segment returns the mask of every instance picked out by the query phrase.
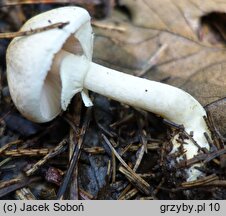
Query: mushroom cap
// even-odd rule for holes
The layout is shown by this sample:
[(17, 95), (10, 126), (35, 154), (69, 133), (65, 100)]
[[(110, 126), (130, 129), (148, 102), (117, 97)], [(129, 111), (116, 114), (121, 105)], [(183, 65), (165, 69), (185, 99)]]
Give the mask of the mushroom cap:
[(56, 28), (33, 34), (29, 36), (25, 36), (14, 38), (8, 47), (6, 56), (7, 62), (7, 78), (11, 96), (14, 103), (22, 115), (35, 122), (46, 122), (51, 120), (61, 112), (61, 93), (67, 91), (72, 91), (71, 89), (67, 90), (63, 83), (61, 83), (61, 78), (57, 75), (52, 76), (47, 73), (50, 71), (55, 54), (59, 52), (65, 44), (69, 38), (78, 40), (83, 50), (83, 55), (91, 62), (93, 46), (93, 36), (90, 21), (90, 16), (86, 10), (79, 7), (73, 7), (71, 6), (54, 9), (36, 16), (27, 21), (21, 29), (21, 31), (27, 31), (38, 28), (61, 22), (68, 22), (68, 24), (62, 28)]

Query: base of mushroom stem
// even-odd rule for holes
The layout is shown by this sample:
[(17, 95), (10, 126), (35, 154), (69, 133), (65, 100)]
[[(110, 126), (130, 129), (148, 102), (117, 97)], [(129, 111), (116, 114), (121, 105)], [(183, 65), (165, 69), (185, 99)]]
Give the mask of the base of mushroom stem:
[(201, 167), (201, 164), (196, 164), (191, 167), (187, 169), (186, 170), (187, 176), (188, 174), (187, 182), (197, 180), (197, 179), (205, 176), (205, 173), (204, 173), (197, 169), (199, 167)]
[[(178, 155), (175, 159), (175, 163), (179, 163), (179, 164), (185, 160), (188, 160), (193, 158), (200, 153), (198, 148), (194, 143), (194, 141), (189, 138), (180, 137), (180, 133), (179, 133), (175, 135), (171, 141), (172, 141), (172, 149), (170, 153), (170, 155)], [(203, 172), (199, 170), (199, 166), (201, 168), (203, 165), (200, 163), (196, 163), (191, 166), (185, 169), (185, 171), (187, 175), (186, 181), (193, 181), (205, 176)], [(207, 141), (205, 141), (204, 136), (205, 135), (199, 135), (204, 133), (198, 132), (200, 133), (195, 132), (197, 133), (193, 135), (193, 138), (196, 142), (202, 148), (209, 148)]]
[(195, 163), (195, 164), (189, 167), (186, 167), (186, 163), (182, 157), (175, 157), (175, 154), (173, 153), (169, 153), (164, 164), (163, 168), (167, 170), (167, 178), (172, 184), (172, 182), (176, 182), (177, 183), (173, 185), (177, 185), (184, 181), (189, 182), (194, 181), (203, 177), (205, 177), (206, 174), (205, 173), (201, 171), (201, 169), (203, 166), (203, 164), (199, 163)]
[(168, 161), (170, 161), (169, 165), (170, 169), (174, 170), (178, 170), (178, 168), (184, 173), (184, 177), (187, 182), (193, 181), (205, 176), (205, 173), (201, 171), (203, 164), (199, 163), (196, 163), (189, 167), (186, 167), (186, 161), (184, 161), (188, 159), (185, 159), (181, 156), (175, 157), (175, 154), (178, 152), (176, 151), (171, 151), (168, 156)]
[[(175, 151), (171, 151), (169, 155), (169, 157), (173, 157), (174, 159), (171, 158), (170, 167), (173, 169), (178, 169), (178, 164), (180, 168), (181, 166), (185, 168), (183, 168), (186, 176), (186, 180), (187, 182), (196, 180), (200, 178), (205, 176), (205, 173), (201, 172), (203, 171), (200, 171), (203, 165), (204, 164), (199, 163), (196, 163), (189, 167), (185, 167), (186, 161), (184, 161), (188, 159), (185, 159), (181, 156), (175, 157), (175, 154), (178, 152), (174, 150)], [(185, 165), (181, 165), (183, 164)]]

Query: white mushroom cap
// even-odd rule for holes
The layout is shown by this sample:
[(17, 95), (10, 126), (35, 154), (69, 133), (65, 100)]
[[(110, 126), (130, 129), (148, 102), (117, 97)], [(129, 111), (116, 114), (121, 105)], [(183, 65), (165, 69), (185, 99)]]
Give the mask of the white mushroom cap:
[[(55, 54), (59, 52), (63, 46), (68, 46), (73, 50), (73, 45), (69, 44), (67, 45), (67, 41), (75, 44), (75, 40), (79, 41), (82, 47), (84, 56), (91, 61), (93, 46), (93, 36), (90, 21), (90, 16), (86, 10), (79, 7), (62, 7), (41, 14), (30, 19), (20, 30), (24, 31), (46, 26), (60, 22), (70, 22), (64, 28), (60, 29), (58, 28), (49, 30), (28, 36), (20, 37), (15, 38), (10, 44), (7, 51), (7, 76), (11, 97), (19, 111), (26, 117), (31, 120), (38, 122), (45, 122), (50, 120), (57, 116), (61, 111), (61, 94), (66, 94), (65, 91), (69, 92), (69, 95), (73, 93), (72, 97), (76, 91), (81, 91), (83, 86), (71, 86), (72, 89), (66, 88), (65, 89), (63, 79), (61, 84), (61, 81), (59, 74), (53, 76), (49, 73)], [(69, 98), (68, 101), (64, 101), (64, 107), (68, 104), (71, 98)], [(80, 88), (78, 90), (74, 88)]]

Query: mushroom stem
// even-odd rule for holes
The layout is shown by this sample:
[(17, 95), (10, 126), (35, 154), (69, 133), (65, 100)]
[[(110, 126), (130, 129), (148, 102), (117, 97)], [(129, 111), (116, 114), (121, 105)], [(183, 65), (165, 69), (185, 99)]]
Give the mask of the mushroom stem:
[[(77, 56), (69, 53), (66, 58), (62, 61), (61, 68), (61, 78), (64, 73), (65, 74), (73, 80), (83, 80), (83, 86), (84, 88), (105, 96), (112, 99), (134, 107), (140, 108), (157, 114), (177, 124), (183, 125), (187, 133), (189, 134), (193, 131), (193, 137), (200, 147), (203, 148), (209, 149), (209, 146), (203, 132), (205, 132), (211, 136), (203, 117), (207, 114), (204, 109), (197, 100), (196, 100), (190, 95), (184, 91), (175, 87), (165, 84), (133, 76), (111, 69), (105, 67), (89, 61), (82, 56)], [(190, 140), (186, 138), (184, 148), (186, 152), (186, 158), (190, 159), (198, 154), (198, 147)], [(195, 179), (200, 176), (200, 172), (193, 167), (188, 170), (189, 181)], [(178, 136), (175, 136), (172, 142), (174, 147), (172, 152), (176, 151), (180, 145), (177, 140)], [(198, 166), (200, 165), (196, 164), (194, 165)]]

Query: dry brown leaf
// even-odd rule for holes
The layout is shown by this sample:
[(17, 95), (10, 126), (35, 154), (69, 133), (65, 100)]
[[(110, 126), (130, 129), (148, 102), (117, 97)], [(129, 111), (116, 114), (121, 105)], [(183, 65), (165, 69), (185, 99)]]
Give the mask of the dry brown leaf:
[(136, 25), (147, 28), (155, 29), (169, 32), (173, 34), (177, 35), (197, 41), (197, 33), (200, 27), (200, 17), (212, 12), (225, 12), (226, 6), (226, 2), (222, 0), (207, 0), (204, 2), (201, 0), (184, 0), (180, 1), (176, 0), (151, 0), (153, 1), (146, 0), (142, 0), (138, 1), (134, 0), (120, 0), (120, 4), (126, 6), (130, 11), (132, 15), (132, 22)]
[(226, 96), (226, 46), (225, 40), (226, 31), (224, 27), (226, 24), (226, 1), (218, 0), (188, 0), (179, 1), (175, 0), (142, 0), (138, 1), (132, 0), (121, 0), (119, 3), (128, 9), (130, 16), (128, 16), (121, 11), (115, 11), (109, 19), (100, 22), (94, 23), (96, 36), (95, 45), (95, 52), (94, 60), (98, 62), (119, 70), (135, 74), (140, 71), (146, 68), (148, 61), (151, 62), (152, 69), (145, 75), (147, 78), (166, 82), (184, 89), (190, 93), (204, 105), (208, 104)]
[(226, 97), (225, 97), (210, 104), (205, 107), (207, 111), (208, 110), (211, 113), (213, 121), (215, 126), (218, 130), (218, 131), (221, 135), (226, 136), (225, 130), (226, 126), (226, 117), (225, 113), (226, 101)]

